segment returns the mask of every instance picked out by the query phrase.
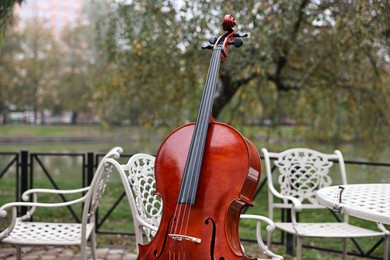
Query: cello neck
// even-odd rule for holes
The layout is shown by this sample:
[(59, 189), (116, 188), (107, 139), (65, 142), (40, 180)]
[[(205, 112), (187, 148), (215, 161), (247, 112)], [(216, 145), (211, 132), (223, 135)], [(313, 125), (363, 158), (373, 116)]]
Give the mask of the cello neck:
[[(204, 152), (213, 103), (220, 64), (225, 61), (228, 53), (228, 45), (232, 44), (239, 48), (242, 44), (242, 40), (240, 37), (246, 37), (246, 34), (244, 35), (237, 34), (236, 29), (236, 21), (232, 15), (225, 15), (222, 25), (226, 32), (217, 38), (209, 45), (203, 48), (207, 48), (213, 49), (211, 60), (204, 90), (191, 142), (183, 174), (178, 200), (178, 204), (194, 204), (201, 170)], [(238, 36), (239, 38), (234, 38)]]
[(178, 204), (194, 204), (195, 202), (196, 192), (199, 180), (203, 158), (204, 151), (213, 103), (219, 70), (221, 53), (222, 49), (222, 44), (218, 44), (213, 50), (211, 60), (204, 90), (194, 130), (184, 171), (178, 200)]

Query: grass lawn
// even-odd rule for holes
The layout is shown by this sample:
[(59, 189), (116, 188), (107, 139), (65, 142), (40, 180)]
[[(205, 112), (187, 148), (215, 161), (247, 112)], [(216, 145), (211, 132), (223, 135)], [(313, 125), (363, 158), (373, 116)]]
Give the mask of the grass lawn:
[[(151, 133), (163, 134), (164, 136), (170, 133), (174, 128), (159, 127), (157, 128), (138, 126), (140, 127), (128, 126), (117, 126), (105, 127), (98, 125), (0, 125), (0, 137), (26, 136), (37, 137), (47, 137), (70, 136), (93, 136), (116, 135), (127, 135), (137, 133), (142, 133), (146, 135)], [(296, 137), (303, 136), (307, 131), (307, 127), (302, 126), (290, 127), (281, 127), (276, 131), (272, 130), (275, 128), (258, 126), (240, 126), (236, 129), (249, 139), (259, 136), (263, 137), (268, 136)]]
[[(107, 136), (134, 136), (140, 139), (145, 139), (149, 144), (152, 135), (158, 144), (172, 129), (161, 128), (157, 129), (125, 126), (106, 129), (99, 126), (79, 126), (57, 125), (50, 126), (16, 125), (2, 126), (0, 128), (0, 138), (17, 137), (50, 137), (73, 136), (92, 136), (96, 137)], [(81, 164), (75, 159), (65, 159), (61, 158), (54, 161), (47, 161), (48, 167), (62, 189), (80, 187), (81, 183), (80, 170), (76, 168)], [(133, 232), (131, 216), (127, 201), (122, 201), (100, 228), (100, 230)], [(107, 213), (123, 191), (119, 180), (113, 177), (108, 186), (99, 211), (100, 220)], [(15, 196), (15, 177), (7, 173), (0, 181), (0, 204), (13, 200)], [(134, 241), (127, 236), (113, 235), (98, 235), (98, 241), (100, 245), (134, 245)], [(267, 215), (267, 190), (263, 189), (254, 202), (255, 206), (245, 213)], [(306, 239), (303, 243), (313, 246), (327, 247), (341, 251), (342, 244), (340, 239)], [(340, 259), (342, 255), (303, 248), (303, 259)], [(255, 239), (256, 222), (243, 219), (240, 223), (240, 237), (251, 240)], [(62, 211), (44, 210), (37, 214), (36, 219), (54, 218), (58, 221), (69, 221), (69, 214), (66, 209)], [(268, 128), (254, 127), (243, 127), (240, 131), (251, 140), (261, 138), (268, 135)], [(37, 169), (34, 173), (34, 187), (43, 187), (52, 188), (42, 170)], [(301, 136), (305, 129), (298, 130), (288, 127), (281, 129), (281, 135), (287, 138)], [(314, 221), (325, 221), (330, 214), (322, 214), (313, 210), (309, 215), (300, 217)], [(259, 255), (260, 253), (255, 243), (244, 243), (248, 255)], [(276, 245), (272, 248), (276, 253), (284, 255), (286, 259), (295, 259), (285, 253), (285, 247)], [(378, 240), (362, 239), (361, 243), (367, 251)], [(375, 224), (370, 222), (366, 222), (356, 219), (351, 219), (354, 223), (376, 229)], [(278, 231), (274, 231), (273, 241), (281, 241), (281, 233)], [(8, 220), (0, 219), (0, 229), (5, 228)], [(281, 219), (280, 211), (275, 217), (276, 222)], [(349, 243), (350, 250), (356, 251), (353, 243)], [(374, 255), (382, 255), (381, 248)], [(82, 151), (87, 150), (88, 145), (83, 145)], [(0, 173), (2, 169), (2, 161), (0, 157)], [(57, 198), (42, 198), (48, 201)], [(152, 151), (156, 151), (156, 146), (153, 146)], [(262, 238), (266, 237), (265, 230)], [(348, 259), (359, 259), (352, 257)]]
[[(38, 125), (40, 126), (32, 125), (0, 125), (0, 137), (16, 137), (20, 136), (27, 137), (51, 137), (74, 136), (101, 136), (122, 135), (133, 134), (139, 130), (138, 128), (134, 127), (128, 127), (124, 126), (116, 127), (105, 128), (101, 126), (95, 125)], [(129, 131), (131, 128), (131, 132)]]

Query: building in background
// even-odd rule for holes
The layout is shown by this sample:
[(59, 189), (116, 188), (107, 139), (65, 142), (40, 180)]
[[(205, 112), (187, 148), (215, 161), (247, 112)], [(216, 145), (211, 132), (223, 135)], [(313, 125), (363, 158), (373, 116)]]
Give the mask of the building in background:
[(25, 0), (21, 5), (17, 5), (15, 12), (15, 16), (18, 20), (17, 25), (18, 28), (23, 29), (30, 23), (40, 22), (44, 28), (48, 29), (58, 38), (62, 30), (67, 26), (75, 26), (86, 21), (84, 14), (85, 0)]
[[(21, 84), (25, 84), (24, 89), (28, 89), (32, 93), (30, 98), (36, 100), (24, 106), (11, 103), (9, 105), (7, 119), (3, 121), (0, 113), (0, 122), (28, 124), (40, 124), (73, 123), (72, 113), (68, 107), (61, 111), (57, 111), (53, 112), (53, 105), (46, 105), (43, 100), (44, 95), (54, 103), (63, 98), (59, 89), (66, 89), (71, 93), (75, 91), (75, 88), (67, 89), (68, 85), (64, 86), (58, 87), (59, 81), (66, 73), (70, 74), (74, 77), (80, 71), (84, 69), (85, 63), (79, 62), (69, 62), (69, 60), (79, 58), (88, 54), (77, 47), (69, 46), (67, 39), (61, 36), (65, 29), (87, 24), (87, 20), (85, 10), (87, 0), (24, 0), (21, 5), (16, 5), (14, 12), (15, 22), (15, 29), (30, 37), (25, 37), (25, 41), (21, 46), (21, 51), (15, 57), (16, 60), (30, 60), (22, 64), (36, 64), (26, 68), (22, 65), (18, 68)], [(65, 57), (61, 57), (62, 64), (50, 71), (47, 64), (50, 64), (48, 57), (53, 57), (53, 55), (49, 50), (55, 46), (50, 44), (49, 38), (57, 43), (62, 54), (69, 55)], [(77, 123), (95, 123), (97, 120), (95, 114), (86, 113), (82, 111), (76, 111), (78, 116)], [(46, 34), (41, 33), (48, 30), (54, 37), (54, 40)], [(33, 81), (34, 75), (40, 75), (37, 80)], [(27, 78), (27, 75), (33, 75), (33, 77)], [(71, 63), (76, 65), (71, 68)], [(30, 74), (26, 71), (32, 71)]]

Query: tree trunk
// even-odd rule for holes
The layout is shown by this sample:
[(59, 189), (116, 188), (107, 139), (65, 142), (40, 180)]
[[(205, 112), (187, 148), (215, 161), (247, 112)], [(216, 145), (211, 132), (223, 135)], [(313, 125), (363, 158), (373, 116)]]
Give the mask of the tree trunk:
[(5, 125), (9, 123), (9, 112), (8, 107), (4, 107), (3, 111), (2, 112), (3, 117), (2, 118), (2, 124)]
[(73, 112), (72, 115), (72, 119), (71, 124), (76, 125), (78, 121), (78, 112)]

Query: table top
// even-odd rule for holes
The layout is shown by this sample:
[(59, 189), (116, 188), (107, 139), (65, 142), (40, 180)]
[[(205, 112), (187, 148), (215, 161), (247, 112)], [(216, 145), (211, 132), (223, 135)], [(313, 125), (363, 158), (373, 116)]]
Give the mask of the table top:
[(390, 225), (390, 184), (349, 184), (347, 185), (340, 185), (323, 188), (317, 191), (317, 201), (321, 204), (336, 211), (339, 211), (344, 214), (349, 215), (368, 220)]

